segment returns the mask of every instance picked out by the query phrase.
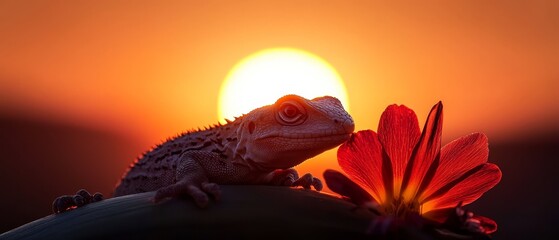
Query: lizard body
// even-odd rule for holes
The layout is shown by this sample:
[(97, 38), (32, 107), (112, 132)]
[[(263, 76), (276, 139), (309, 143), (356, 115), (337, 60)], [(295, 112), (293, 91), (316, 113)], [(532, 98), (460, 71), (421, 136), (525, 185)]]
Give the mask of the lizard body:
[[(337, 146), (347, 140), (354, 129), (354, 124), (350, 115), (346, 112), (338, 99), (327, 96), (309, 100), (296, 95), (288, 95), (279, 99), (273, 104), (256, 109), (223, 125), (219, 124), (208, 129), (185, 133), (174, 138), (169, 139), (146, 153), (129, 168), (115, 189), (114, 196), (119, 196), (156, 190), (155, 200), (186, 194), (191, 196), (200, 207), (206, 206), (210, 196), (219, 198), (220, 193), (218, 184), (254, 184), (277, 185), (298, 185), (309, 189), (312, 184), (319, 191), (322, 187), (320, 181), (308, 174), (299, 179), (296, 171), (292, 168), (305, 160)], [(52, 206), (56, 213), (67, 206)]]

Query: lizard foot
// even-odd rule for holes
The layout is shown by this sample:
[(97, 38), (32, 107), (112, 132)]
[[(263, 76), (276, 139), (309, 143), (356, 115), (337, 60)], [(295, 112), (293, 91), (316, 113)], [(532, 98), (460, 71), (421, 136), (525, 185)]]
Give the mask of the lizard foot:
[(317, 178), (312, 176), (310, 173), (307, 173), (300, 178), (295, 181), (291, 186), (295, 187), (297, 186), (301, 186), (306, 189), (310, 189), (312, 185), (317, 191), (321, 191), (323, 187), (323, 185), (320, 179)]
[(214, 183), (204, 182), (198, 185), (194, 184), (189, 181), (182, 180), (171, 185), (162, 188), (158, 190), (155, 195), (153, 200), (157, 203), (166, 198), (171, 197), (171, 198), (178, 197), (185, 195), (190, 196), (194, 201), (199, 208), (204, 208), (208, 205), (209, 201), (209, 195), (211, 195), (214, 199), (219, 200), (221, 196), (221, 191), (218, 185)]
[(296, 170), (292, 168), (283, 170), (281, 169), (275, 170), (272, 174), (271, 185), (286, 186), (290, 186), (295, 187), (300, 186), (306, 189), (313, 187), (318, 191), (322, 190), (323, 186), (321, 181), (317, 178), (308, 173), (299, 178), (298, 174)]
[(276, 170), (272, 172), (272, 176), (270, 182), (271, 185), (282, 186), (292, 186), (295, 181), (299, 178), (296, 170), (292, 168), (288, 169), (284, 169), (286, 170), (280, 169)]
[(80, 189), (75, 195), (64, 195), (57, 198), (53, 201), (52, 208), (54, 213), (56, 214), (60, 213), (80, 207), (86, 205), (90, 203), (97, 202), (103, 200), (103, 195), (98, 192), (92, 195), (84, 189)]

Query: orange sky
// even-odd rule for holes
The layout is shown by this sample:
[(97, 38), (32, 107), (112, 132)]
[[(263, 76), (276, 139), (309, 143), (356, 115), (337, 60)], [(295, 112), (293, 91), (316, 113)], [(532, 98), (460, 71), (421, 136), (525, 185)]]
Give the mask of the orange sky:
[[(559, 1), (442, 1), (438, 4), (410, 3), (377, 3), (372, 1), (185, 1), (136, 1), (130, 4), (120, 1), (0, 1), (0, 113), (21, 114), (38, 118), (49, 118), (109, 129), (136, 136), (149, 145), (178, 132), (217, 122), (217, 101), (219, 88), (228, 71), (242, 58), (265, 48), (290, 47), (302, 49), (322, 57), (337, 69), (347, 86), (351, 108), (357, 129), (376, 128), (381, 113), (388, 104), (401, 103), (415, 109), (421, 123), (431, 106), (442, 99), (445, 107), (444, 141), (475, 131), (487, 132), (491, 140), (520, 136), (534, 129), (541, 131), (556, 126), (559, 116), (559, 14)], [(334, 151), (326, 155), (328, 166), (335, 165)]]

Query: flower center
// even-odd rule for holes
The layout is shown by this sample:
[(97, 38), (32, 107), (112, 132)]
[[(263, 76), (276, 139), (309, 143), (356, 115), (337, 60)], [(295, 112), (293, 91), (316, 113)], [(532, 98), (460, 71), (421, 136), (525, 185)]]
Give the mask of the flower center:
[(418, 201), (414, 198), (411, 202), (407, 200), (402, 197), (399, 197), (401, 198), (386, 201), (383, 205), (384, 208), (384, 212), (388, 215), (390, 215), (403, 218), (411, 213), (414, 213), (421, 214), (421, 206)]

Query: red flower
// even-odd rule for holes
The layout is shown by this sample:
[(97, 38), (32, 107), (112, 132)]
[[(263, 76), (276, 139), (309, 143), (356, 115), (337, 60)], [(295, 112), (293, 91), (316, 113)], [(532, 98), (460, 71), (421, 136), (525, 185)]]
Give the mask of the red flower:
[[(382, 114), (377, 133), (371, 130), (358, 131), (338, 149), (338, 161), (341, 167), (354, 183), (338, 172), (331, 170), (325, 171), (325, 178), (330, 189), (349, 198), (357, 204), (369, 204), (377, 207), (377, 211), (387, 216), (404, 217), (411, 213), (417, 213), (426, 218), (446, 222), (452, 215), (463, 219), (463, 223), (471, 230), (486, 233), (490, 233), (496, 230), (496, 224), (490, 219), (469, 213), (465, 214), (461, 207), (474, 201), (500, 181), (502, 172), (495, 164), (487, 163), (488, 153), (487, 137), (481, 133), (474, 133), (455, 140), (441, 148), (441, 133), (443, 116), (442, 103), (438, 102), (431, 110), (421, 133), (416, 116), (412, 110), (404, 106), (390, 105)], [(445, 210), (456, 208), (451, 215)], [(440, 212), (445, 212), (442, 218)]]

